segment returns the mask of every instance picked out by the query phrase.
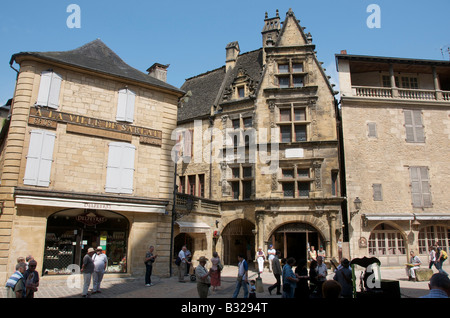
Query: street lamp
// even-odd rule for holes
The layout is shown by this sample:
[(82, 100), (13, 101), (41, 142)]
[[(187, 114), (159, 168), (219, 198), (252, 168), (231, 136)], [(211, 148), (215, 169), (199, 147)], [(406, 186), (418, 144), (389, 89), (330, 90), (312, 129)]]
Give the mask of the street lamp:
[(360, 197), (356, 197), (356, 198), (353, 203), (354, 203), (354, 206), (356, 211), (350, 212), (350, 219), (352, 219), (355, 215), (359, 213), (360, 210), (362, 205), (362, 201), (358, 198)]

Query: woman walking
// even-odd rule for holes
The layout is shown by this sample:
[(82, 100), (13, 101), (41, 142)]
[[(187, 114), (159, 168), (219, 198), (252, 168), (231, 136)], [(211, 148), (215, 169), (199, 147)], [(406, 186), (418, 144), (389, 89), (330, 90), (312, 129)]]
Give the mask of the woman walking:
[(217, 287), (221, 286), (221, 270), (223, 269), (223, 265), (221, 263), (220, 257), (219, 257), (217, 252), (213, 252), (213, 256), (211, 259), (212, 266), (210, 270), (210, 274), (212, 290), (213, 292), (216, 291)]

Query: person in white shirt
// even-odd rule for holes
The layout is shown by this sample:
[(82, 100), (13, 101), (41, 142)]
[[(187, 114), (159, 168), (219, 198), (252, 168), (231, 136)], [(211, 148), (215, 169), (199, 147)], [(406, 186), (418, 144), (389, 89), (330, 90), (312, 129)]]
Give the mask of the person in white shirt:
[(276, 254), (276, 250), (273, 247), (273, 245), (269, 245), (268, 254), (269, 268), (269, 272), (272, 272), (272, 262)]
[(410, 263), (406, 265), (406, 273), (408, 277), (409, 280), (411, 280), (415, 281), (416, 279), (415, 270), (419, 268), (420, 268), (421, 262), (419, 258), (415, 255), (414, 251), (411, 251), (410, 254)]
[(179, 269), (178, 278), (179, 282), (186, 282), (184, 281), (184, 277), (186, 270), (186, 264), (191, 264), (187, 258), (186, 254), (187, 248), (186, 246), (183, 246), (178, 255), (181, 261), (179, 267), (178, 265)]
[(96, 252), (92, 257), (93, 263), (94, 261), (93, 283), (93, 292), (91, 293), (101, 293), (100, 289), (100, 285), (102, 281), (107, 265), (108, 261), (106, 254), (104, 254), (101, 246), (98, 246)]

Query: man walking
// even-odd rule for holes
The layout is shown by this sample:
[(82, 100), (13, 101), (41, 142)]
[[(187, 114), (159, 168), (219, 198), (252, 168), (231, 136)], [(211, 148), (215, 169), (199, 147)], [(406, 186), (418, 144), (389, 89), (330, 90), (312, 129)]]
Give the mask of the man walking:
[(237, 298), (238, 295), (240, 291), (241, 286), (242, 287), (244, 292), (244, 298), (248, 298), (248, 265), (242, 254), (239, 254), (238, 257), (239, 264), (238, 265), (238, 274), (235, 291), (234, 290), (233, 298)]
[(39, 285), (39, 275), (37, 271), (36, 272), (37, 262), (33, 259), (31, 259), (28, 264), (28, 268), (25, 272), (23, 276), (24, 276), (25, 288), (25, 298), (34, 298), (34, 293), (37, 292)]
[(84, 282), (83, 286), (82, 297), (86, 298), (87, 297), (89, 296), (88, 292), (91, 281), (92, 276), (95, 267), (93, 262), (92, 257), (95, 253), (95, 251), (93, 248), (89, 248), (87, 254), (84, 256), (81, 271), (83, 274), (83, 282)]
[(94, 263), (93, 282), (93, 294), (96, 293), (101, 293), (100, 289), (100, 285), (102, 281), (107, 265), (108, 262), (106, 254), (104, 254), (101, 246), (98, 246), (96, 252), (92, 258)]
[(7, 281), (6, 285), (7, 291), (7, 298), (23, 298), (25, 287), (23, 275), (25, 273), (26, 269), (26, 264), (25, 262), (21, 262), (17, 264), (16, 265), (15, 270), (16, 270)]
[(281, 252), (277, 251), (272, 261), (272, 270), (276, 280), (276, 281), (277, 282), (268, 288), (270, 295), (272, 291), (272, 290), (276, 288), (277, 292), (275, 293), (278, 295), (282, 295), (280, 291), (281, 285), (281, 276), (282, 272), (279, 257), (281, 256)]
[(447, 276), (448, 276), (448, 274), (443, 268), (443, 264), (444, 262), (447, 258), (448, 257), (446, 252), (440, 247), (438, 241), (436, 241), (436, 267), (438, 268), (439, 272)]

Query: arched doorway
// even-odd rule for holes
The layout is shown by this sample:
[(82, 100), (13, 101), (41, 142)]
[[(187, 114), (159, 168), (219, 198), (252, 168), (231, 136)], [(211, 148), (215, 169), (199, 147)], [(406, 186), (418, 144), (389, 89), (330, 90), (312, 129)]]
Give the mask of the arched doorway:
[(192, 237), (186, 233), (179, 233), (174, 239), (174, 249), (173, 253), (174, 253), (173, 257), (175, 260), (177, 256), (180, 251), (185, 244), (187, 248), (193, 255), (194, 251), (194, 246), (193, 242), (194, 242)]
[(81, 267), (83, 258), (87, 251), (91, 247), (96, 248), (101, 246), (108, 259), (107, 273), (116, 272), (127, 272), (127, 249), (129, 229), (129, 223), (126, 217), (114, 212), (103, 210), (97, 210), (67, 209), (53, 214), (47, 218), (47, 226), (43, 265), (43, 274), (55, 275), (68, 274), (72, 274), (71, 265), (74, 264)]
[(283, 258), (293, 257), (298, 261), (302, 259), (308, 260), (308, 251), (312, 245), (317, 252), (319, 246), (324, 244), (323, 238), (315, 228), (307, 223), (296, 222), (294, 223), (287, 223), (277, 228), (270, 237), (269, 244), (272, 244), (275, 249), (281, 251)]
[(249, 263), (253, 260), (255, 251), (255, 235), (252, 233), (255, 228), (254, 224), (247, 220), (242, 219), (238, 219), (231, 222), (224, 228), (222, 235), (223, 243), (224, 247), (223, 260), (225, 265), (238, 265), (238, 260), (237, 258), (239, 254), (245, 255), (247, 260)]

